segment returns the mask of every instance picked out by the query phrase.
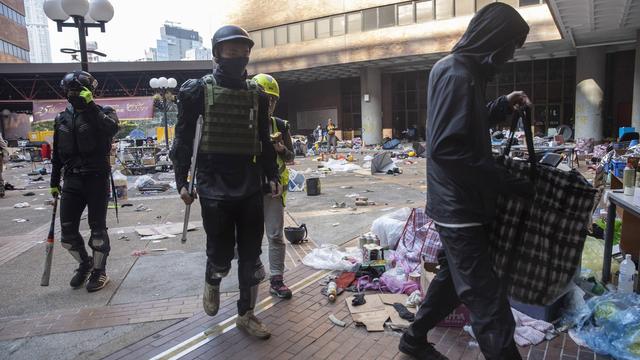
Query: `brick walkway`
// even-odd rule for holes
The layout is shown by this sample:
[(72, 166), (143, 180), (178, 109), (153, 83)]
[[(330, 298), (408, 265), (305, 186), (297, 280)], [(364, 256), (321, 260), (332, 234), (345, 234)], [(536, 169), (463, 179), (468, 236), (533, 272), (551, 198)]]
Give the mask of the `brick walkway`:
[[(272, 331), (271, 339), (263, 341), (249, 337), (235, 328), (235, 303), (230, 299), (223, 301), (220, 313), (214, 317), (209, 317), (202, 313), (197, 314), (135, 344), (119, 351), (105, 358), (109, 360), (138, 359), (303, 359), (408, 359), (396, 351), (400, 334), (390, 331), (371, 333), (353, 323), (345, 302), (346, 294), (340, 295), (335, 303), (330, 303), (320, 292), (321, 287), (317, 280), (327, 274), (302, 266), (290, 278), (292, 282), (304, 282), (304, 286), (296, 287), (293, 300), (265, 300), (258, 307), (259, 316)], [(592, 360), (609, 358), (597, 355), (587, 349), (578, 347), (565, 333), (553, 340), (534, 347), (519, 348), (524, 359)], [(437, 349), (452, 359), (484, 359), (477, 346), (462, 329), (441, 327), (433, 330), (430, 335), (430, 341), (434, 342)], [(331, 313), (346, 323), (346, 328), (338, 327), (327, 319)], [(260, 299), (265, 299), (267, 289), (263, 286)], [(312, 281), (302, 281), (310, 276)], [(273, 304), (264, 306), (265, 302)]]
[[(114, 326), (174, 319), (186, 319), (202, 312), (201, 295), (142, 302), (67, 310), (61, 310), (24, 316), (13, 316), (0, 318), (0, 341), (29, 337)], [(303, 257), (317, 246), (312, 240), (299, 245), (294, 246), (287, 242), (287, 254), (285, 262), (286, 269), (293, 269), (300, 265)], [(17, 238), (7, 242), (0, 250), (10, 247), (17, 246), (15, 251), (3, 253), (0, 261), (9, 256), (14, 257), (34, 245), (29, 243), (19, 248), (21, 240)], [(228, 293), (221, 296), (221, 300), (234, 304), (237, 299), (237, 293)], [(286, 226), (295, 226), (296, 222), (288, 215), (284, 217)]]

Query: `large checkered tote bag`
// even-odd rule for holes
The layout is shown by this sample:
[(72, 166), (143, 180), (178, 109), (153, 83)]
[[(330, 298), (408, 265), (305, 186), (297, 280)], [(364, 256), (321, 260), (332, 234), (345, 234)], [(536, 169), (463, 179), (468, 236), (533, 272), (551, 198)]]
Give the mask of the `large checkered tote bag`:
[(534, 152), (529, 110), (525, 110), (518, 116), (514, 115), (513, 133), (518, 117), (523, 118), (530, 162), (520, 161), (508, 158), (510, 144), (502, 156), (497, 158), (498, 166), (503, 166), (513, 175), (531, 180), (535, 188), (534, 199), (525, 199), (508, 195), (499, 195), (497, 202), (496, 215), (490, 234), (490, 253), (495, 271), (508, 288), (509, 296), (523, 303), (542, 305), (552, 304), (564, 294), (579, 265), (594, 202), (596, 191), (579, 172), (574, 170), (567, 172), (547, 166), (537, 164)]

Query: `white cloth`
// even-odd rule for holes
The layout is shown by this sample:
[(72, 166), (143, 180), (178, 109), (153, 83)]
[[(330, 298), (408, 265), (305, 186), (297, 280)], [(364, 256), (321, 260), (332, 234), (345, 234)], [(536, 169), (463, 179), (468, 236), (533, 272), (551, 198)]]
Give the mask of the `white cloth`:
[[(550, 323), (540, 320), (535, 319), (512, 308), (512, 312), (516, 325), (514, 335), (514, 339), (517, 345), (524, 347), (525, 346), (536, 345), (545, 340), (548, 333), (554, 330), (554, 326)], [(475, 338), (475, 336), (470, 326), (465, 326), (464, 330)]]

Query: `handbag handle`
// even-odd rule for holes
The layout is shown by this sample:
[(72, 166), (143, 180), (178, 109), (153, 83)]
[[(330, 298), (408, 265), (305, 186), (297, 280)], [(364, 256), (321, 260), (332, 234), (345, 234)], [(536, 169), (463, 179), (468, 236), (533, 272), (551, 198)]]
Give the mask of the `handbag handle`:
[(517, 127), (518, 120), (522, 118), (524, 128), (527, 150), (529, 155), (530, 169), (530, 177), (532, 180), (536, 177), (537, 171), (537, 164), (533, 139), (533, 134), (531, 128), (531, 112), (529, 107), (525, 106), (515, 111), (513, 115), (510, 131), (511, 133), (508, 143), (504, 150), (503, 155), (508, 156), (511, 150), (512, 143), (515, 136), (515, 131)]

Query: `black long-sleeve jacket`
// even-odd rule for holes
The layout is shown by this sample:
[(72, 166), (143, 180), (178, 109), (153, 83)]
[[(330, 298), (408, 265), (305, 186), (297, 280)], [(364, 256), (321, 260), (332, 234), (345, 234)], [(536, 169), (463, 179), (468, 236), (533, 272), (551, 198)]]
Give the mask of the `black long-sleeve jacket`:
[(451, 224), (490, 223), (495, 213), (495, 205), (498, 193), (508, 189), (510, 181), (505, 170), (498, 167), (492, 155), (489, 131), (491, 124), (502, 121), (511, 110), (504, 95), (486, 105), (485, 98), (486, 83), (498, 69), (493, 62), (507, 44), (517, 42), (514, 48), (522, 44), (529, 28), (516, 11), (503, 4), (497, 5), (484, 7), (471, 21), (468, 29), (450, 54), (436, 63), (430, 74), (428, 87), (427, 136), (427, 214), (437, 222)]
[(117, 115), (114, 109), (110, 107), (102, 107), (92, 102), (89, 108), (81, 112), (75, 111), (70, 105), (55, 118), (52, 157), (52, 173), (50, 181), (50, 187), (59, 187), (63, 168), (66, 172), (83, 173), (109, 173), (111, 169), (109, 159), (112, 141), (119, 128)]
[[(258, 113), (259, 137), (262, 144), (262, 154), (256, 157), (255, 162), (253, 156), (244, 155), (198, 154), (197, 161), (197, 190), (199, 195), (205, 199), (220, 200), (235, 200), (248, 197), (261, 190), (263, 176), (277, 183), (278, 179), (275, 151), (271, 143), (269, 134), (268, 99), (264, 96), (260, 96)], [(204, 100), (205, 84), (203, 78), (187, 80), (181, 87), (178, 96), (178, 120), (176, 126), (174, 143), (170, 154), (174, 167), (176, 182), (178, 191), (183, 187), (187, 187), (187, 177), (191, 161), (197, 118), (204, 113)], [(214, 77), (218, 85), (229, 88), (236, 89), (247, 84), (243, 81), (230, 81), (216, 73)]]

